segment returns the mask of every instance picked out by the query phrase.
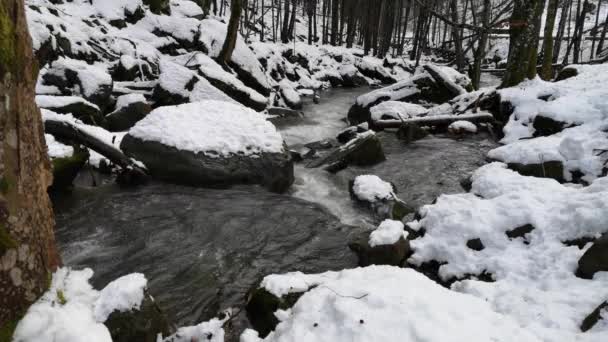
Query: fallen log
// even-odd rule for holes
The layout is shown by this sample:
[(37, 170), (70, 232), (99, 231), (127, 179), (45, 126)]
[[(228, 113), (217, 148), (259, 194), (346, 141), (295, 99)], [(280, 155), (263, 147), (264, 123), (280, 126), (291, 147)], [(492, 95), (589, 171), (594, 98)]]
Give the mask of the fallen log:
[(489, 113), (477, 113), (475, 114), (449, 115), (437, 115), (398, 120), (380, 120), (373, 123), (373, 126), (381, 129), (398, 128), (404, 125), (413, 124), (420, 126), (441, 126), (450, 124), (457, 121), (468, 121), (474, 123), (491, 123), (495, 121), (493, 115)]
[(59, 139), (71, 141), (84, 146), (100, 154), (115, 164), (124, 169), (132, 170), (143, 175), (147, 174), (146, 170), (137, 165), (133, 160), (128, 157), (121, 151), (117, 148), (86, 132), (80, 128), (65, 121), (46, 119), (44, 122), (45, 132), (54, 136)]

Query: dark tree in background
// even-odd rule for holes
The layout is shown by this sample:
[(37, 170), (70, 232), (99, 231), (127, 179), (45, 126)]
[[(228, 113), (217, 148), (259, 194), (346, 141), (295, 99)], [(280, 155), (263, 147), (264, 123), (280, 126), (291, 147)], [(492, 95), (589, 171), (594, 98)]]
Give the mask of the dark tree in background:
[(219, 61), (227, 66), (231, 58), (236, 45), (238, 34), (239, 24), (243, 6), (242, 5), (242, 0), (231, 0), (231, 14), (227, 30), (226, 38), (224, 42), (223, 47), (218, 57)]

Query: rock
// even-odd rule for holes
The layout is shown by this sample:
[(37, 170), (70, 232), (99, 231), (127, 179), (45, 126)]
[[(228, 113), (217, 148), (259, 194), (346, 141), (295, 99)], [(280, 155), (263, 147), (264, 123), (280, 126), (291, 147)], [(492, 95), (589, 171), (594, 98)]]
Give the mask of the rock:
[(459, 183), (464, 191), (465, 190), (466, 192), (470, 192), (472, 188), (472, 183), (473, 183), (471, 175), (466, 177), (463, 177), (459, 182)]
[(275, 192), (284, 192), (294, 183), (293, 161), (288, 153), (264, 153), (254, 158), (250, 157), (235, 155), (228, 158), (222, 157), (211, 157), (201, 153), (197, 153), (182, 150), (153, 141), (145, 141), (127, 134), (122, 141), (121, 149), (129, 156), (144, 163), (149, 171), (152, 177), (170, 182), (195, 186), (229, 186), (235, 184), (260, 184)]
[(485, 247), (482, 242), (481, 239), (478, 238), (474, 239), (468, 240), (466, 244), (468, 248), (469, 248), (475, 251), (481, 251), (486, 248)]
[(399, 199), (396, 195), (396, 189), (394, 185), (384, 181), (378, 177), (373, 175), (362, 175), (349, 182), (349, 192), (352, 199), (372, 210), (379, 219), (388, 219), (400, 221), (406, 216), (414, 212), (415, 210)]
[(156, 14), (167, 14), (167, 15), (171, 14), (170, 0), (143, 0), (144, 4), (149, 6), (151, 11)]
[(570, 127), (570, 125), (566, 123), (558, 121), (540, 114), (535, 117), (533, 122), (533, 126), (535, 130), (534, 137), (544, 136), (548, 136), (559, 133), (564, 129)]
[(96, 105), (82, 98), (73, 96), (60, 96), (40, 95), (36, 97), (36, 102), (40, 108), (47, 109), (60, 114), (71, 114), (76, 118), (87, 124), (103, 126), (105, 122), (105, 119), (100, 110)]
[(305, 147), (315, 150), (327, 150), (332, 148), (336, 145), (334, 141), (333, 141), (329, 139), (325, 140), (317, 141), (305, 144)]
[(344, 65), (339, 68), (339, 73), (342, 80), (342, 85), (345, 87), (356, 87), (368, 85), (370, 84), (354, 65), (350, 64), (348, 65)]
[(525, 239), (526, 235), (533, 231), (535, 228), (532, 224), (527, 224), (513, 229), (506, 232), (507, 237), (511, 239), (520, 238), (520, 237)]
[(414, 141), (420, 140), (428, 136), (428, 131), (422, 128), (415, 124), (405, 124), (400, 127), (396, 133), (398, 139), (402, 140), (406, 143), (410, 143)]
[(301, 110), (303, 107), (303, 103), (301, 98), (299, 94), (291, 85), (289, 81), (283, 79), (279, 84), (280, 93), (281, 97), (287, 106), (293, 109), (297, 110)]
[(586, 332), (590, 330), (601, 320), (608, 320), (608, 316), (605, 315), (608, 311), (608, 301), (606, 301), (601, 304), (592, 312), (584, 319), (580, 327), (582, 332)]
[(349, 127), (340, 132), (337, 137), (338, 142), (345, 144), (354, 139), (358, 136), (358, 134), (364, 133), (368, 131), (369, 129), (367, 124), (359, 124), (361, 125), (353, 126)]
[(139, 310), (134, 310), (126, 312), (112, 312), (104, 324), (109, 329), (113, 342), (131, 342), (135, 341), (142, 342), (156, 342), (158, 334), (162, 334), (162, 336), (167, 336), (175, 332), (168, 319), (158, 306), (147, 292)]
[(134, 81), (140, 78), (140, 79), (149, 78), (147, 79), (153, 78), (153, 74), (151, 66), (145, 61), (141, 59), (136, 59), (128, 55), (123, 55), (116, 64), (110, 71), (112, 78), (115, 82), (123, 82)]
[(547, 162), (535, 164), (508, 163), (508, 168), (513, 170), (525, 176), (529, 176), (543, 178), (551, 178), (556, 180), (560, 182), (564, 182), (564, 174), (563, 176), (564, 168), (562, 161), (545, 161)]
[(578, 277), (591, 280), (596, 272), (604, 271), (608, 271), (608, 232), (595, 241), (591, 247), (585, 252), (578, 262), (578, 267), (576, 274)]
[(268, 121), (272, 122), (275, 126), (282, 127), (293, 125), (297, 124), (302, 122), (304, 118), (304, 114), (299, 111), (287, 108), (279, 107), (271, 107), (267, 109), (269, 116)]
[(279, 322), (274, 313), (279, 309), (284, 310), (290, 309), (304, 293), (302, 292), (288, 294), (280, 298), (272, 294), (263, 288), (257, 288), (251, 291), (250, 291), (247, 297), (246, 311), (249, 321), (253, 327), (259, 334), (260, 337), (266, 337), (269, 333), (273, 331)]
[(402, 266), (405, 260), (412, 253), (409, 241), (401, 237), (396, 243), (389, 245), (382, 245), (371, 247), (368, 240), (353, 242), (348, 245), (351, 250), (358, 256), (358, 265), (361, 267), (366, 267), (372, 265), (381, 265)]
[(151, 112), (152, 108), (147, 102), (139, 100), (128, 104), (107, 115), (106, 117), (108, 129), (113, 132), (125, 131), (134, 126), (139, 121), (144, 118), (147, 114)]
[(563, 68), (558, 74), (555, 80), (555, 82), (563, 81), (564, 80), (578, 76), (578, 70), (573, 66), (570, 66)]
[(78, 146), (74, 148), (74, 152), (72, 156), (68, 157), (52, 159), (53, 178), (53, 182), (49, 189), (50, 192), (62, 192), (71, 190), (74, 179), (86, 164), (89, 158), (89, 153), (87, 149)]
[(326, 165), (330, 166), (334, 164), (340, 164), (364, 166), (371, 166), (386, 160), (381, 143), (377, 136), (371, 131), (357, 135), (356, 139), (350, 141), (349, 143), (338, 148), (324, 158), (312, 162), (306, 167), (314, 168)]

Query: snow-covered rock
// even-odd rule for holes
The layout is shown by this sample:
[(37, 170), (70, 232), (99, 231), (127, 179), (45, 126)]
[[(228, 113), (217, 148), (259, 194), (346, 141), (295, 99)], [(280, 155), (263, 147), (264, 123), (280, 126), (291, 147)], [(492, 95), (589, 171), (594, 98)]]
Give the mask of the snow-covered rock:
[(448, 127), (448, 131), (449, 133), (457, 135), (469, 133), (477, 133), (478, 130), (476, 125), (471, 122), (462, 120), (458, 121), (456, 121), (449, 125)]
[(244, 333), (242, 339), (247, 342), (274, 341), (281, 342), (306, 340), (315, 341), (418, 341), (422, 342), (447, 341), (523, 341), (536, 342), (542, 340), (521, 326), (514, 320), (506, 315), (496, 312), (492, 305), (481, 299), (446, 289), (413, 270), (386, 266), (372, 266), (365, 268), (307, 275), (300, 273), (267, 276), (262, 283), (263, 287), (275, 296), (282, 296), (292, 292), (306, 291), (290, 310), (280, 311), (277, 315), (280, 321), (275, 330), (262, 340), (249, 330)]
[(176, 106), (161, 107), (153, 111), (131, 129), (122, 142), (121, 147), (126, 153), (143, 162), (150, 171), (153, 176), (170, 181), (195, 185), (209, 185), (243, 183), (255, 183), (262, 184), (274, 191), (283, 192), (293, 183), (293, 164), (284, 147), (283, 139), (276, 129), (263, 115), (243, 106), (226, 102), (208, 100)]

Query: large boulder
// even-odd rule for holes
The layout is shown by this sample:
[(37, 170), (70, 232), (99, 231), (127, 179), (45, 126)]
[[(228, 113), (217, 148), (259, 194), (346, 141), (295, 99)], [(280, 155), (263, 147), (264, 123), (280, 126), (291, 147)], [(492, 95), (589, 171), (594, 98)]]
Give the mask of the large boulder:
[(590, 279), (598, 272), (604, 272), (608, 271), (608, 233), (605, 233), (603, 236), (596, 240), (593, 244), (578, 261), (578, 268), (576, 272), (576, 275), (581, 278)]
[(176, 106), (157, 108), (132, 128), (122, 141), (121, 148), (126, 154), (144, 163), (153, 177), (172, 182), (197, 186), (226, 186), (234, 184), (260, 184), (275, 192), (282, 192), (288, 189), (294, 181), (293, 161), (286, 150), (281, 136), (270, 122), (266, 121), (263, 115), (243, 106), (219, 101), (210, 100)]

